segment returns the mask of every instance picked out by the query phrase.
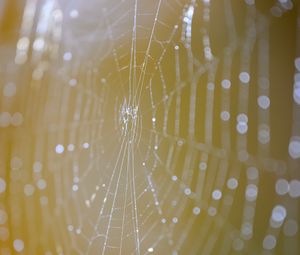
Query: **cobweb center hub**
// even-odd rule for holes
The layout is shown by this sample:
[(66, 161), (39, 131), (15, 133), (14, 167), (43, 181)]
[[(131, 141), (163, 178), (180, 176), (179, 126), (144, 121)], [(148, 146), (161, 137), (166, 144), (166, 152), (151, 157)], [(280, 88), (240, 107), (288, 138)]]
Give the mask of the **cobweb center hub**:
[(119, 118), (119, 122), (121, 126), (122, 135), (128, 136), (132, 139), (131, 140), (134, 138), (136, 130), (137, 125), (138, 113), (138, 106), (130, 104), (127, 103), (125, 99), (121, 107), (120, 112)]

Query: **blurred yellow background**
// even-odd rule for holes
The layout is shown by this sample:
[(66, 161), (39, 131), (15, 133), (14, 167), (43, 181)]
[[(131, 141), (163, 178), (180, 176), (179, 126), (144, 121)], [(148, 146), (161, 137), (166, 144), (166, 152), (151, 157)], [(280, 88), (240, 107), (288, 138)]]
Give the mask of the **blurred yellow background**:
[(0, 0), (0, 255), (19, 254), (91, 254), (169, 254), (174, 255), (213, 254), (299, 254), (300, 134), (300, 6), (298, 1), (284, 0), (121, 0), (75, 0)]

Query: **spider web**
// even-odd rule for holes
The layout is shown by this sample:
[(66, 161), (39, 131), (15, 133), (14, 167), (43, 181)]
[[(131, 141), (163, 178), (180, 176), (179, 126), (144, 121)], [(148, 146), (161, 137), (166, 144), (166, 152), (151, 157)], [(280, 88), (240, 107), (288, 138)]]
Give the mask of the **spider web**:
[[(37, 186), (40, 202), (32, 206), (25, 190), (24, 207), (27, 228), (21, 235), (38, 233), (41, 237), (39, 249), (46, 254), (239, 254), (298, 254), (299, 173), (295, 170), (299, 167), (299, 76), (295, 76), (295, 88), (287, 89), (286, 100), (291, 101), (290, 94), (294, 93), (294, 109), (290, 106), (283, 107), (284, 114), (295, 112), (294, 119), (290, 114), (288, 121), (279, 125), (285, 133), (281, 141), (273, 127), (278, 125), (276, 107), (269, 103), (282, 88), (273, 86), (273, 64), (279, 56), (271, 56), (274, 30), (280, 20), (289, 15), (295, 23), (296, 18), (294, 2), (288, 1), (264, 1), (264, 4), (253, 1), (137, 0), (111, 1), (105, 0), (61, 2), (28, 0), (25, 6), (20, 35), (14, 60), (14, 72), (20, 72), (29, 58), (32, 75), (26, 77), (28, 97), (22, 101), (25, 128), (18, 133), (22, 139), (12, 157), (32, 171), (21, 183)], [(35, 241), (23, 237), (28, 254), (34, 254)], [(33, 220), (34, 214), (42, 224), (30, 230)], [(30, 140), (25, 137), (30, 135), (34, 144), (29, 152), (25, 148)], [(28, 38), (33, 52), (27, 51), (23, 38)], [(37, 17), (37, 21), (28, 26), (30, 18)], [(25, 163), (25, 155), (31, 155), (31, 161)], [(36, 13), (28, 13), (36, 6)], [(298, 72), (300, 64), (295, 61)]]

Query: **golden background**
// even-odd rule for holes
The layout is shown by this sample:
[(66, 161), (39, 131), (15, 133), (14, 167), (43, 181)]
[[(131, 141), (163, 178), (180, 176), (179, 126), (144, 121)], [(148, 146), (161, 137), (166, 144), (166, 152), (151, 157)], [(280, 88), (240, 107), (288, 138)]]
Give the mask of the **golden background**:
[(299, 254), (300, 140), (300, 8), (299, 1), (283, 0), (96, 0), (0, 0), (0, 254), (60, 254), (172, 254), (281, 254), (288, 255)]

